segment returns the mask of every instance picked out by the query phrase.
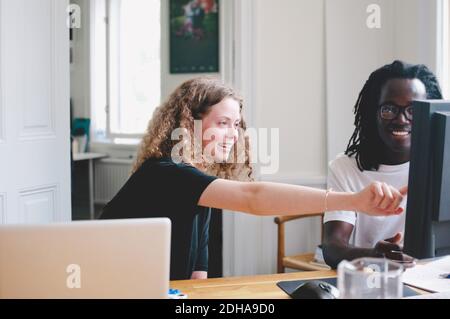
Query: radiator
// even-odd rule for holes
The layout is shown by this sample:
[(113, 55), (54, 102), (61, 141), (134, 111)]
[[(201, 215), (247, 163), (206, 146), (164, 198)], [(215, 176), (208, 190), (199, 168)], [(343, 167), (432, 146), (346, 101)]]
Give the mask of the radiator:
[(94, 193), (95, 203), (104, 205), (111, 200), (125, 183), (129, 177), (133, 161), (129, 159), (108, 158), (96, 161), (94, 178), (95, 184)]

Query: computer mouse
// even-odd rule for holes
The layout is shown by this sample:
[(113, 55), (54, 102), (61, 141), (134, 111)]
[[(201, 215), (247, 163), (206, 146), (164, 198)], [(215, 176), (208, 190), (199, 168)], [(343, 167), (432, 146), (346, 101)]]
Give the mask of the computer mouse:
[(339, 293), (338, 289), (334, 286), (326, 282), (317, 280), (313, 280), (302, 284), (297, 287), (290, 295), (294, 299), (336, 299), (339, 297)]

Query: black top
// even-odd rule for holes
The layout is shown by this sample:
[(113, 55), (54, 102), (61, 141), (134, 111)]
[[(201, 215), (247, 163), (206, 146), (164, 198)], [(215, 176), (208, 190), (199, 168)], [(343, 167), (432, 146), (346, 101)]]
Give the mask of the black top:
[(129, 179), (114, 198), (104, 208), (100, 219), (146, 218), (167, 217), (172, 221), (171, 242), (171, 280), (189, 279), (193, 270), (208, 271), (208, 238), (210, 215), (210, 209), (197, 205), (199, 198), (208, 185), (217, 178), (203, 173), (194, 167), (186, 164), (177, 164), (169, 159), (148, 159)]

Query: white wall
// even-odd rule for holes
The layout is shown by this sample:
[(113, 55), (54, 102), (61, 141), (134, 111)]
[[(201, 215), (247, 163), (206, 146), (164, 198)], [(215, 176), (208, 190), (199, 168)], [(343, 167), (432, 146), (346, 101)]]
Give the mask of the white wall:
[[(370, 73), (382, 65), (390, 63), (397, 59), (403, 60), (410, 63), (424, 63), (436, 72), (437, 60), (436, 43), (437, 29), (436, 16), (437, 0), (338, 0), (327, 0), (326, 5), (326, 38), (327, 96), (328, 160), (333, 159), (337, 153), (344, 151), (353, 130), (353, 119), (352, 109), (361, 90)], [(366, 9), (369, 4), (378, 4), (381, 9), (381, 29), (369, 29), (366, 24), (367, 13)]]
[[(324, 56), (325, 52), (324, 31), (324, 0), (284, 0), (280, 1), (262, 0), (255, 0), (247, 18), (253, 21), (253, 27), (241, 31), (252, 32), (253, 40), (247, 47), (253, 48), (253, 68), (251, 92), (245, 92), (252, 96), (251, 111), (253, 118), (249, 120), (258, 128), (280, 128), (280, 168), (276, 175), (261, 176), (262, 180), (320, 187), (324, 187), (326, 171), (325, 87), (325, 73)], [(276, 271), (276, 228), (272, 217), (261, 218), (242, 214), (235, 214), (225, 225), (228, 231), (224, 235), (224, 275), (242, 275), (272, 273)], [(287, 237), (286, 248), (287, 254), (313, 251), (320, 240), (320, 222), (317, 218), (289, 223), (286, 230)]]
[(437, 67), (437, 32), (437, 11), (438, 3), (442, 0), (395, 0), (395, 35), (394, 52), (395, 58), (403, 59), (412, 63), (418, 63), (425, 64), (435, 72), (438, 72)]
[(325, 156), (326, 132), (324, 124), (325, 120), (325, 73), (324, 56), (325, 52), (324, 31), (324, 0), (285, 0), (281, 1), (265, 0), (255, 1), (257, 15), (255, 31), (256, 42), (255, 61), (256, 104), (254, 105), (257, 127), (280, 128), (280, 168), (279, 175), (302, 177), (323, 177), (326, 169)]
[[(384, 64), (392, 62), (395, 44), (393, 23), (394, 9), (394, 2), (390, 0), (377, 1), (369, 0), (344, 0), (340, 1), (326, 1), (326, 38), (327, 50), (326, 54), (327, 74), (327, 88), (328, 160), (332, 160), (337, 154), (345, 151), (349, 139), (354, 129), (354, 120), (353, 109), (359, 93), (371, 72)], [(365, 21), (369, 15), (366, 10), (370, 4), (378, 4), (381, 9), (381, 29), (369, 29)]]

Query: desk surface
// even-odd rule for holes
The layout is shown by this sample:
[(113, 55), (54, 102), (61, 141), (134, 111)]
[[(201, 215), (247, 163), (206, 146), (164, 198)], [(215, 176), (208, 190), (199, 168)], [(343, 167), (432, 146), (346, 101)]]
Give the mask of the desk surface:
[(95, 153), (74, 153), (73, 156), (73, 160), (76, 161), (88, 160), (104, 158), (107, 157), (107, 154)]
[[(310, 271), (278, 274), (238, 277), (218, 278), (214, 279), (196, 280), (170, 281), (170, 288), (175, 289), (179, 289), (182, 293), (187, 294), (189, 299), (289, 299), (291, 298), (276, 285), (280, 281), (307, 280), (338, 277), (336, 271), (332, 270), (327, 270), (323, 271)], [(410, 287), (419, 294), (429, 294), (429, 292)]]
[(179, 289), (182, 293), (187, 294), (189, 299), (289, 299), (290, 297), (279, 288), (275, 284), (280, 281), (300, 280), (337, 277), (336, 271), (316, 271), (276, 274), (241, 277), (218, 278), (216, 279), (196, 280), (170, 281), (170, 287), (174, 289)]

